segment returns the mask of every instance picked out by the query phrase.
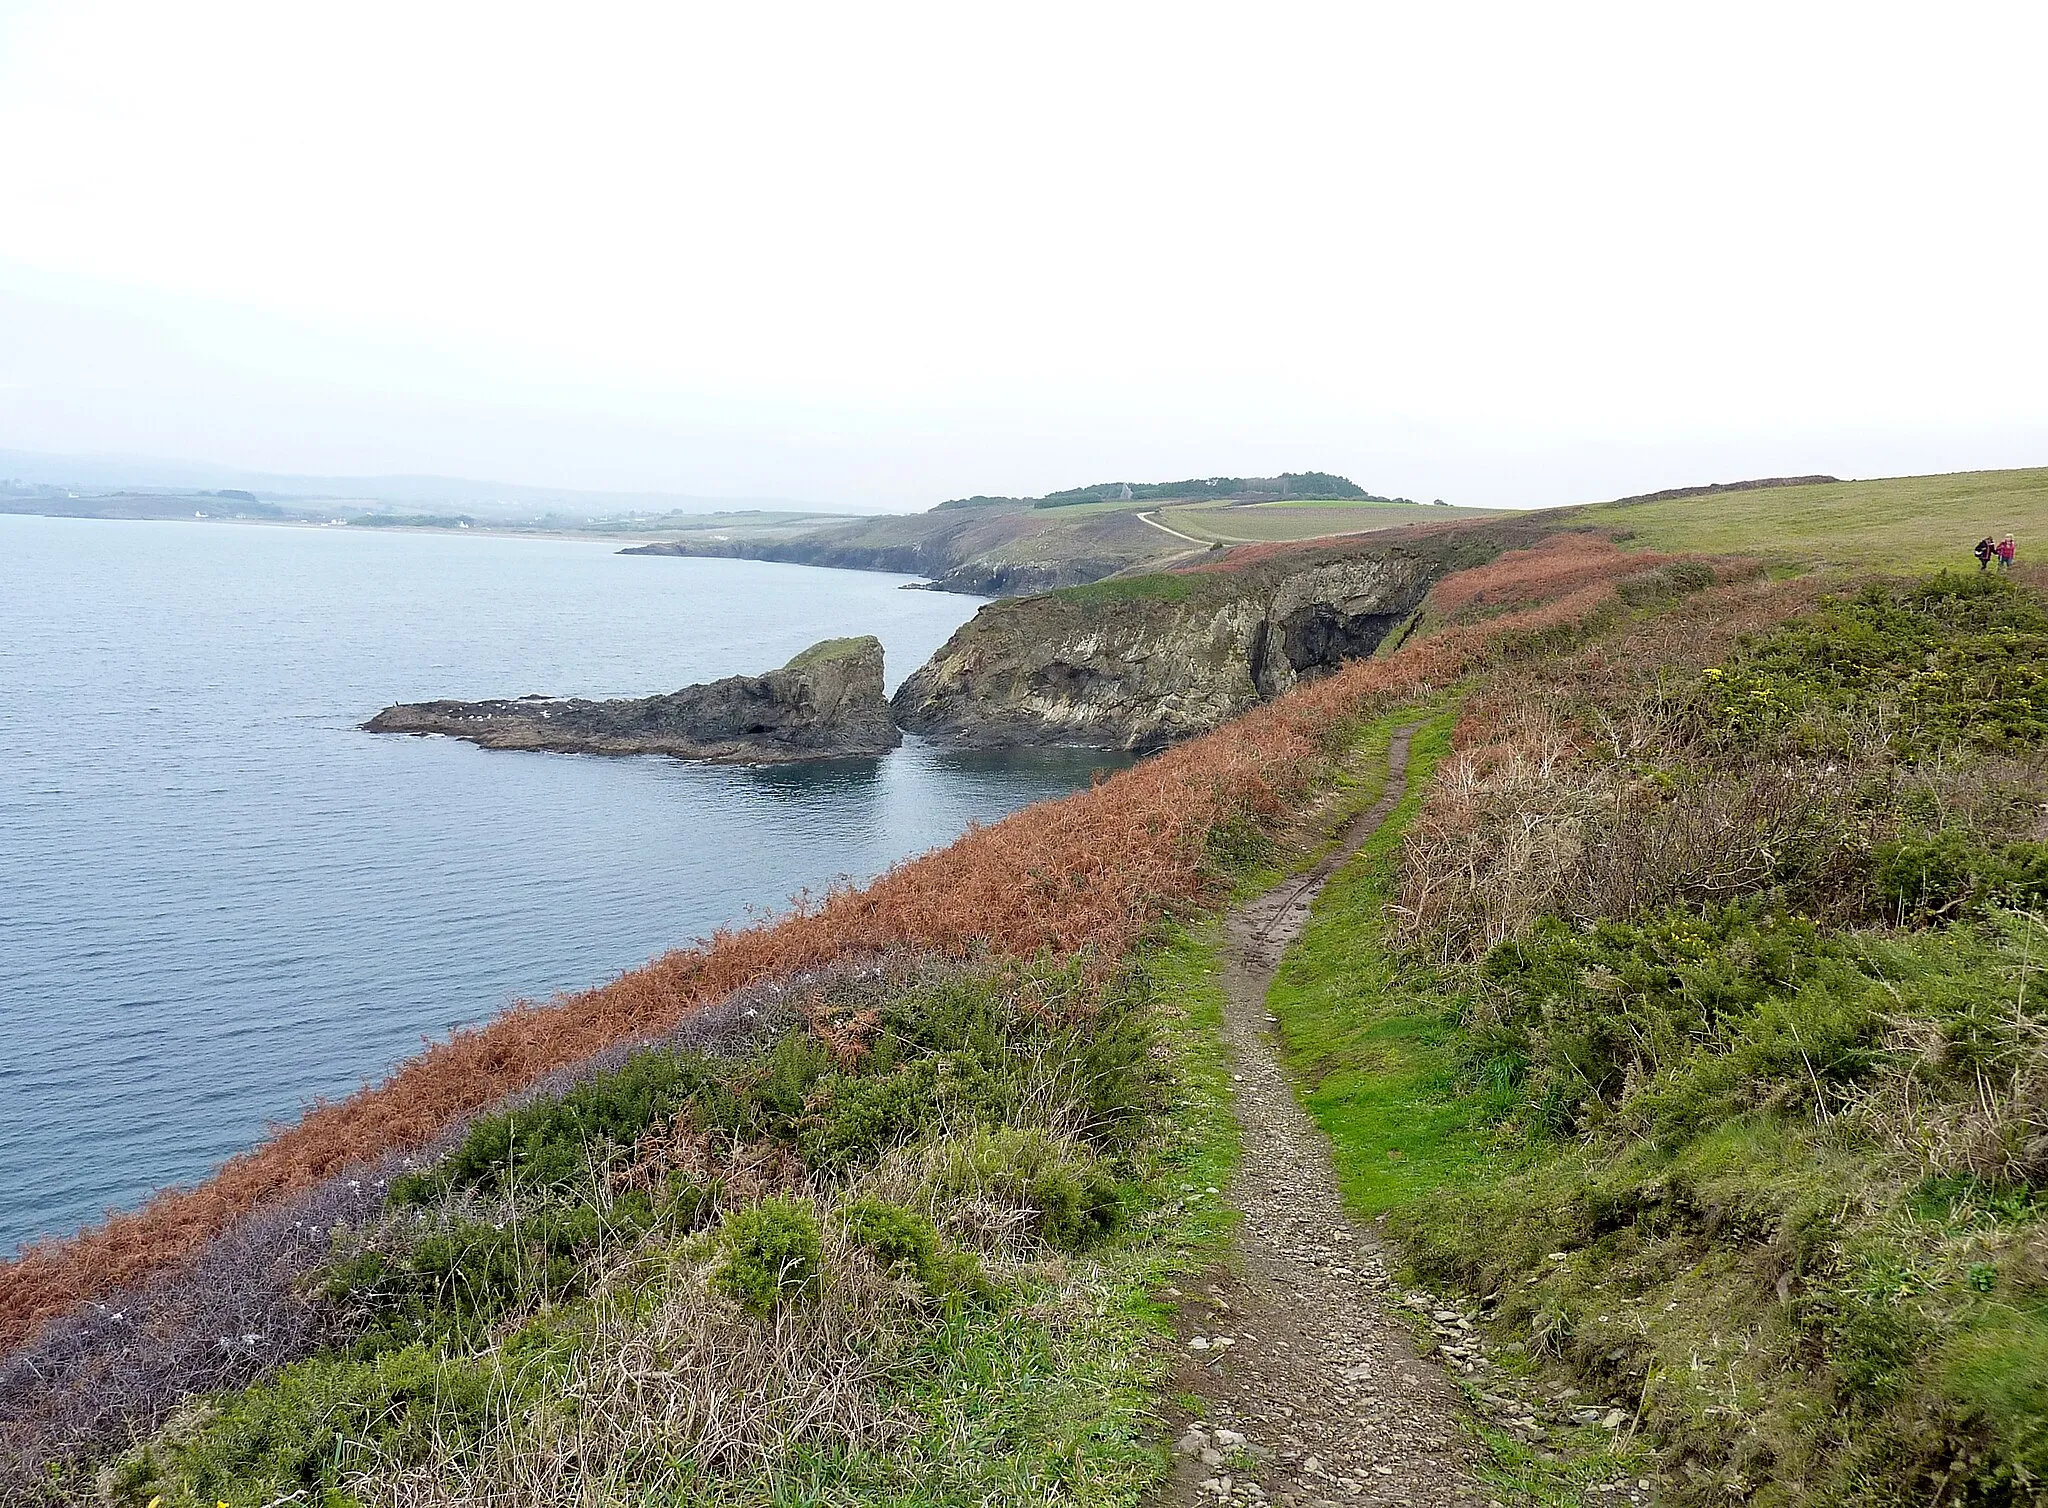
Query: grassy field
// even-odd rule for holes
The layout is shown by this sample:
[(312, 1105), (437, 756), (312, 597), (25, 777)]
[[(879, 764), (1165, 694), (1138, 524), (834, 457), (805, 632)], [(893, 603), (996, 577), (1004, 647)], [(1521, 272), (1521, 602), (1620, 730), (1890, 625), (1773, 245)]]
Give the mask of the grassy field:
[(2014, 533), (2021, 547), (2020, 562), (2048, 558), (2034, 553), (2048, 547), (2048, 468), (1883, 479), (1726, 493), (1635, 504), (1595, 504), (1563, 514), (1572, 521), (1633, 530), (1635, 543), (1657, 549), (1757, 555), (1793, 562), (1896, 570), (1975, 569), (1969, 552), (1979, 538)]
[(1235, 543), (1296, 541), (1455, 519), (1475, 519), (1497, 516), (1494, 510), (1397, 504), (1331, 501), (1304, 504), (1270, 503), (1236, 507), (1207, 504), (1168, 506), (1155, 510), (1160, 522), (1185, 535), (1212, 542)]

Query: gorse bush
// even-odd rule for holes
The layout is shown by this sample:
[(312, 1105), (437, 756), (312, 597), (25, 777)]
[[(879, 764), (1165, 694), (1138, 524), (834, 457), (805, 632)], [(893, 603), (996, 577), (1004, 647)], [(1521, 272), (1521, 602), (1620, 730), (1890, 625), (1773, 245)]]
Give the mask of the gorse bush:
[(861, 1198), (841, 1206), (836, 1214), (848, 1239), (871, 1255), (885, 1270), (909, 1276), (934, 1300), (960, 1300), (987, 1296), (988, 1279), (973, 1254), (949, 1245), (929, 1218), (891, 1202), (874, 1198)]
[[(1870, 987), (1840, 946), (1809, 921), (1732, 905), (1704, 916), (1681, 910), (1641, 923), (1603, 922), (1584, 933), (1553, 917), (1489, 955), (1478, 970), (1483, 987), (1471, 1014), (1475, 1043), (1525, 1077), (1531, 1115), (1545, 1130), (1572, 1133), (1630, 1100), (1639, 1106), (1661, 1093), (1664, 1118), (1681, 1113), (1682, 1102), (1669, 1094), (1670, 1077), (1706, 1054), (1726, 1061), (1697, 1086), (1706, 1097), (1682, 1112), (1690, 1120), (1721, 1118), (1751, 1097), (1829, 1093), (1867, 1069), (1879, 1021), (1867, 999)], [(1800, 1001), (1807, 1037), (1786, 1013), (1791, 1001)]]
[(810, 1203), (801, 1199), (779, 1198), (729, 1216), (719, 1234), (719, 1258), (711, 1273), (711, 1286), (756, 1315), (768, 1315), (785, 1304), (814, 1296), (822, 1280), (823, 1258), (819, 1223)]
[(577, 1084), (561, 1096), (475, 1121), (456, 1149), (432, 1168), (397, 1181), (392, 1198), (403, 1204), (433, 1204), (455, 1190), (493, 1192), (506, 1187), (544, 1188), (586, 1185), (591, 1180), (594, 1164), (619, 1148), (629, 1147), (652, 1125), (724, 1086), (717, 1065), (701, 1054), (650, 1051), (633, 1056), (622, 1065)]
[(507, 1399), (535, 1390), (550, 1369), (559, 1370), (568, 1353), (557, 1337), (534, 1335), (493, 1361), (453, 1361), (422, 1345), (387, 1351), (367, 1359), (312, 1358), (289, 1367), (273, 1381), (229, 1395), (202, 1416), (203, 1426), (143, 1446), (108, 1472), (106, 1483), (116, 1502), (142, 1504), (160, 1496), (167, 1508), (211, 1508), (218, 1502), (240, 1505), (308, 1501), (343, 1508), (358, 1501), (342, 1490), (351, 1470), (371, 1459), (410, 1461), (424, 1459), (454, 1435), (480, 1435), (502, 1416)]
[(1990, 750), (2037, 745), (2048, 736), (2048, 612), (2036, 596), (1999, 577), (1945, 574), (1905, 589), (1874, 583), (1853, 596), (1824, 602), (1811, 616), (1765, 637), (1706, 678), (1698, 710), (1709, 731), (1721, 743), (1763, 740), (1824, 747), (1843, 722), (1880, 706), (1894, 713), (1889, 742), (1900, 755), (1960, 747)]
[(608, 1248), (631, 1248), (658, 1222), (646, 1196), (626, 1192), (601, 1209), (589, 1204), (562, 1204), (510, 1211), (504, 1220), (458, 1219), (419, 1237), (400, 1255), (372, 1249), (336, 1263), (327, 1273), (322, 1296), (342, 1313), (346, 1327), (363, 1331), (352, 1351), (360, 1355), (422, 1339), (473, 1339), (508, 1315), (528, 1312), (576, 1298), (584, 1292), (592, 1265)]
[(1910, 833), (1878, 844), (1873, 853), (1872, 880), (1878, 897), (1899, 923), (1924, 923), (1947, 917), (1974, 914), (1992, 906), (2014, 909), (2040, 908), (2048, 899), (2048, 842), (2019, 842), (1993, 846), (1978, 835), (1948, 827), (1931, 833)]

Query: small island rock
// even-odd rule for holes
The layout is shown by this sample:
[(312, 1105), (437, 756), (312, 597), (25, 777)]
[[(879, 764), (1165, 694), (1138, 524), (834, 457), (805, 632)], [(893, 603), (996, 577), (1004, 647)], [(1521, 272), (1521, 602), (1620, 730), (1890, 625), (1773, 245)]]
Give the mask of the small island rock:
[(739, 763), (775, 763), (884, 753), (902, 742), (883, 692), (883, 646), (873, 635), (824, 641), (804, 651), (782, 668), (757, 677), (737, 676), (644, 698), (606, 700), (530, 697), (469, 702), (449, 700), (389, 706), (361, 726), (370, 732), (451, 736), (490, 748), (615, 755), (664, 754), (679, 758)]

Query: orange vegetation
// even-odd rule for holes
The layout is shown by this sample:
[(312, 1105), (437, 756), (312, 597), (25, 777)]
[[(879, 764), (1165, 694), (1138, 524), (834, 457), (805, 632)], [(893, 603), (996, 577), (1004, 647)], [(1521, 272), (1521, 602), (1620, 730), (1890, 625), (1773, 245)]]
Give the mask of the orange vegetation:
[[(1277, 541), (1235, 545), (1199, 562), (1172, 568), (1168, 574), (1181, 575), (1234, 573), (1260, 563), (1289, 556), (1330, 553), (1335, 542), (1331, 536), (1291, 541)], [(1440, 536), (1449, 532), (1469, 530), (1471, 525), (1459, 522), (1418, 522), (1372, 530), (1369, 543), (1361, 546), (1354, 535), (1349, 544), (1341, 547), (1349, 551), (1364, 549), (1377, 550), (1416, 539)]]
[(1428, 598), (1428, 609), (1441, 620), (1454, 620), (1462, 613), (1526, 607), (1532, 603), (1554, 600), (1621, 575), (1647, 570), (1678, 558), (1670, 555), (1625, 551), (1602, 535), (1575, 532), (1555, 535), (1533, 548), (1506, 554), (1488, 564), (1456, 573), (1438, 584)]
[(1492, 601), (1524, 584), (1546, 606), (1425, 637), (1384, 660), (1360, 661), (1075, 795), (1031, 807), (894, 869), (865, 888), (836, 890), (773, 923), (719, 934), (591, 990), (509, 1010), (483, 1027), (458, 1033), (402, 1064), (387, 1080), (340, 1101), (322, 1103), (194, 1188), (174, 1189), (71, 1239), (40, 1244), (0, 1268), (0, 1348), (18, 1344), (40, 1320), (181, 1261), (236, 1217), (372, 1157), (422, 1145), (459, 1118), (612, 1044), (663, 1032), (690, 1010), (754, 981), (862, 953), (904, 946), (962, 954), (985, 950), (1022, 957), (1047, 950), (1115, 958), (1160, 914), (1201, 901), (1205, 895), (1204, 838), (1213, 824), (1239, 814), (1272, 821), (1309, 787), (1344, 727), (1377, 708), (1453, 680), (1478, 661), (1501, 631), (1532, 631), (1580, 620), (1609, 599), (1613, 578), (1640, 568), (1643, 558), (1566, 543), (1506, 556), (1478, 572)]

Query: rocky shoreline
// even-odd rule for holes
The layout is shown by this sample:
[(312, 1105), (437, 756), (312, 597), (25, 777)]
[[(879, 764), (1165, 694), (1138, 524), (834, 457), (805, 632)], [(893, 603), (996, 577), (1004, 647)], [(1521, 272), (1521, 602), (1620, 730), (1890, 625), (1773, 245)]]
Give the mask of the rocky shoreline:
[(372, 732), (446, 735), (497, 748), (765, 763), (882, 754), (913, 732), (958, 747), (993, 748), (1062, 745), (1145, 753), (1206, 731), (1297, 684), (1399, 641), (1438, 579), (1538, 537), (1526, 524), (1494, 523), (1476, 528), (1419, 531), (1370, 547), (1294, 548), (1187, 570), (1129, 576), (987, 604), (890, 697), (883, 695), (882, 645), (873, 637), (826, 641), (762, 677), (735, 677), (654, 697), (609, 702), (564, 698), (429, 702), (388, 707), (362, 726)]
[(369, 732), (457, 737), (486, 748), (608, 755), (660, 754), (683, 759), (736, 763), (775, 763), (884, 754), (902, 742), (883, 691), (883, 646), (874, 636), (822, 641), (762, 677), (736, 676), (651, 697), (602, 701), (534, 696), (476, 701), (444, 700), (389, 706), (361, 726)]

